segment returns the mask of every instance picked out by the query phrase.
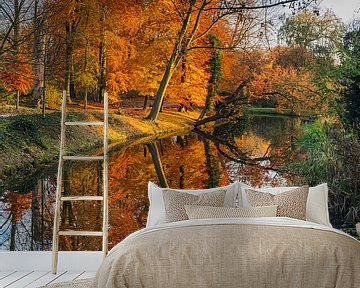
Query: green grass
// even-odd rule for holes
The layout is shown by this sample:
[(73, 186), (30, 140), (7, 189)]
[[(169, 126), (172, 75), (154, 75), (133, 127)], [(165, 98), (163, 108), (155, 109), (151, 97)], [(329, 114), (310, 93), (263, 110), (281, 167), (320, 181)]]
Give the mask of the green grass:
[[(20, 172), (25, 175), (30, 175), (40, 166), (50, 164), (57, 160), (59, 152), (60, 124), (60, 112), (54, 112), (46, 115), (44, 120), (41, 114), (37, 114), (17, 115), (0, 119), (0, 181)], [(196, 119), (195, 115), (173, 112), (165, 112), (160, 115), (158, 121), (155, 123), (144, 119), (143, 115), (137, 116), (130, 116), (110, 114), (109, 121), (109, 142), (115, 144), (119, 144), (129, 139), (133, 139), (150, 136), (156, 136), (161, 134), (178, 132), (192, 128), (193, 119)], [(72, 155), (76, 153), (83, 153), (101, 146), (103, 136), (102, 131), (102, 127), (72, 126), (67, 128), (66, 133), (66, 142), (67, 154)], [(101, 121), (102, 112), (70, 112), (67, 116), (67, 121)]]
[(316, 115), (313, 111), (306, 110), (299, 113), (294, 113), (296, 112), (291, 111), (291, 109), (282, 109), (263, 107), (250, 107), (246, 109), (249, 114), (259, 115), (263, 115), (286, 116), (295, 116), (308, 117), (312, 117)]

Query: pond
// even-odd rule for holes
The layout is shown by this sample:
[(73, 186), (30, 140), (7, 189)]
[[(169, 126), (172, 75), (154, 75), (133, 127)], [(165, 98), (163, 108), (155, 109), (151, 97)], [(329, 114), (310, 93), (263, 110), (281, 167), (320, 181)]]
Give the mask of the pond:
[[(295, 144), (304, 122), (298, 118), (252, 116), (248, 119), (220, 126), (211, 131), (193, 131), (187, 134), (168, 137), (147, 143), (140, 140), (125, 145), (115, 146), (109, 153), (109, 249), (128, 235), (146, 225), (148, 207), (147, 190), (148, 181), (152, 181), (162, 186), (177, 188), (209, 188), (224, 185), (239, 180), (253, 186), (272, 186), (302, 184), (302, 179), (284, 169), (288, 163), (302, 156)], [(52, 167), (48, 167), (29, 179), (17, 175), (0, 189), (0, 250), (36, 251), (51, 250), (54, 204), (56, 184), (57, 163)], [(69, 195), (102, 195), (101, 164), (96, 162), (72, 162), (64, 167), (64, 194)], [(75, 202), (63, 202), (61, 227), (82, 230), (101, 230), (102, 209), (101, 203), (79, 201)], [(101, 237), (74, 237), (60, 236), (60, 250), (101, 250)]]

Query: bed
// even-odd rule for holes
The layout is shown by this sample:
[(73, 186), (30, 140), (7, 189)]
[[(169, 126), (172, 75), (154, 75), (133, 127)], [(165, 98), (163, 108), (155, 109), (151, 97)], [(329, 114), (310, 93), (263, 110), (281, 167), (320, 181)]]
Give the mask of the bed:
[[(306, 219), (302, 220), (285, 217), (246, 217), (189, 219), (172, 222), (166, 222), (164, 211), (164, 198), (157, 197), (164, 192), (159, 188), (149, 187), (150, 203), (154, 209), (150, 209), (147, 227), (130, 235), (111, 250), (99, 269), (93, 283), (93, 287), (215, 287), (319, 287), (360, 288), (360, 244), (357, 240), (342, 232), (332, 228), (328, 222), (327, 201), (327, 193), (316, 192), (317, 201), (310, 193), (307, 202), (307, 212)], [(234, 209), (248, 205), (243, 186), (237, 183), (224, 188), (226, 192), (224, 206)], [(290, 189), (270, 190), (273, 195), (281, 194)], [(200, 195), (205, 191), (193, 190), (189, 193)], [(320, 223), (309, 221), (309, 217), (315, 217)], [(309, 207), (311, 200), (315, 206)], [(313, 209), (313, 215), (308, 215)]]

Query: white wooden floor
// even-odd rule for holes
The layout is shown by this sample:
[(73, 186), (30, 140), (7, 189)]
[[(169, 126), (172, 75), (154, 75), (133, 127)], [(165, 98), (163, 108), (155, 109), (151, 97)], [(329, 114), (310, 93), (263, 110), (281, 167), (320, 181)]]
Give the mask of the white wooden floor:
[(84, 279), (93, 278), (103, 259), (102, 252), (62, 252), (64, 251), (59, 252), (58, 273), (54, 275), (50, 272), (51, 268), (51, 252), (26, 252), (0, 251), (0, 288), (20, 288), (25, 287), (29, 288), (45, 286), (54, 283), (70, 281), (77, 279)]
[(10, 271), (6, 272), (0, 272), (0, 287), (3, 288), (24, 288), (22, 287), (31, 288), (38, 287), (61, 282), (70, 281), (77, 279), (84, 279), (93, 278), (96, 272), (82, 271), (60, 271), (55, 275), (48, 271)]

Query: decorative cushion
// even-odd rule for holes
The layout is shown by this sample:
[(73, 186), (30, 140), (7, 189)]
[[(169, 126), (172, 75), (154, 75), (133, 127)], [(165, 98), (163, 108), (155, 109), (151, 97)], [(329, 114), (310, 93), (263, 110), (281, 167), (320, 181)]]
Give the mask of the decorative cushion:
[[(310, 187), (308, 197), (306, 211), (306, 220), (312, 222), (327, 226), (332, 227), (329, 216), (328, 205), (328, 187), (326, 183), (324, 183), (314, 187)], [(260, 188), (256, 190), (260, 192), (270, 193), (275, 195), (298, 188), (299, 187), (273, 187), (269, 188)], [(239, 183), (240, 188), (241, 200), (240, 207), (247, 207), (249, 206), (245, 190), (250, 189), (254, 190), (251, 186), (249, 186), (244, 183)]]
[(277, 211), (277, 206), (268, 206), (258, 207), (242, 208), (220, 207), (199, 206), (189, 205), (185, 205), (185, 209), (188, 217), (190, 219), (218, 218), (239, 218), (262, 217), (276, 217)]
[(165, 210), (166, 222), (173, 222), (185, 220), (189, 220), (184, 205), (189, 205), (218, 206), (219, 207), (224, 205), (224, 201), (226, 192), (225, 190), (221, 190), (213, 192), (205, 193), (198, 195), (193, 195), (188, 193), (171, 190), (166, 190), (162, 192), (165, 206)]
[(250, 206), (263, 206), (278, 205), (277, 216), (282, 217), (288, 217), (302, 220), (306, 220), (306, 209), (307, 201), (309, 190), (309, 186), (304, 186), (292, 190), (275, 195), (270, 193), (259, 192), (254, 190), (248, 189), (247, 188), (246, 192)]
[[(160, 188), (155, 184), (149, 181), (148, 186), (148, 195), (150, 204), (147, 221), (146, 227), (152, 227), (166, 222), (165, 215), (165, 209), (163, 197), (163, 191), (164, 191), (170, 188)], [(223, 206), (230, 207), (235, 207), (236, 197), (239, 193), (238, 181), (227, 186), (209, 189), (193, 190), (190, 189), (186, 190), (171, 189), (176, 191), (183, 192), (195, 195), (222, 190), (226, 191), (225, 201)]]

